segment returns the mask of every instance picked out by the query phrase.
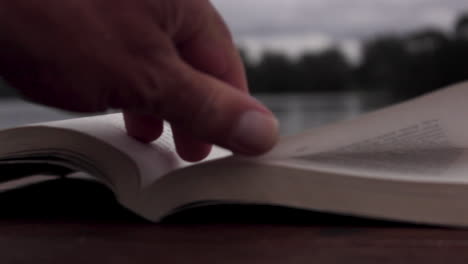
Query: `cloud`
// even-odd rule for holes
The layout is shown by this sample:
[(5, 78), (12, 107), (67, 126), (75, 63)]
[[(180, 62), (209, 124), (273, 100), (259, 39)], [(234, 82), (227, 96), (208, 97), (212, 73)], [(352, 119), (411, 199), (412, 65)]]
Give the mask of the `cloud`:
[(320, 50), (324, 49), (332, 44), (332, 40), (327, 35), (319, 34), (308, 34), (285, 35), (285, 34), (280, 35), (262, 36), (247, 36), (238, 41), (238, 44), (243, 47), (247, 47), (253, 56), (256, 57), (264, 50), (273, 51), (286, 51), (287, 54), (293, 57), (299, 55), (305, 50)]

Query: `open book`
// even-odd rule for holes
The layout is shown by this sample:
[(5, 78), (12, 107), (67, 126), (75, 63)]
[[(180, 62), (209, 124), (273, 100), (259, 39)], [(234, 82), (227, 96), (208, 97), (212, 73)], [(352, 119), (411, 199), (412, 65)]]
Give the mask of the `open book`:
[(275, 205), (357, 216), (421, 223), (460, 226), (468, 226), (468, 93), (468, 81), (407, 102), (364, 115), (354, 120), (341, 122), (282, 139), (270, 153), (256, 158), (234, 156), (226, 150), (216, 148), (207, 160), (198, 164), (185, 163), (175, 154), (170, 131), (166, 129), (161, 139), (149, 145), (141, 144), (126, 135), (121, 115), (116, 114), (31, 125), (0, 131), (0, 168), (16, 168), (18, 172), (11, 175), (2, 174), (0, 191), (50, 179), (52, 177), (39, 175), (44, 171), (93, 178), (110, 188), (122, 205), (146, 219), (157, 221), (170, 214), (188, 208), (220, 204), (244, 204)]

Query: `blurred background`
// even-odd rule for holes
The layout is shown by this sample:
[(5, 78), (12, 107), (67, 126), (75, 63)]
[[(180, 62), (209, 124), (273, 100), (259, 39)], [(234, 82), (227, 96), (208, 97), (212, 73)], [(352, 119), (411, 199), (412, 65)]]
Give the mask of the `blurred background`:
[[(359, 114), (416, 96), (468, 78), (468, 1), (464, 0), (264, 0), (212, 0), (230, 27), (245, 63), (251, 91), (275, 112), (281, 122), (283, 134), (290, 134), (338, 120), (353, 118)], [(7, 127), (25, 123), (59, 119), (76, 115), (26, 103), (18, 99), (13, 90), (0, 83), (0, 127)]]

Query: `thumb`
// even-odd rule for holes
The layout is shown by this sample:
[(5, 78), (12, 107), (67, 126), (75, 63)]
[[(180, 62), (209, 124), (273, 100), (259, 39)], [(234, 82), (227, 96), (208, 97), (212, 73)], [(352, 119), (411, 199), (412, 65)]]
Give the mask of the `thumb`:
[(278, 122), (269, 110), (249, 95), (232, 87), (228, 84), (206, 74), (196, 70), (177, 57), (173, 59), (162, 69), (158, 69), (159, 77), (154, 81), (158, 96), (148, 103), (154, 114), (166, 120), (184, 132), (204, 142), (212, 143), (229, 149), (236, 153), (248, 155), (255, 155), (264, 153), (271, 149), (278, 139)]

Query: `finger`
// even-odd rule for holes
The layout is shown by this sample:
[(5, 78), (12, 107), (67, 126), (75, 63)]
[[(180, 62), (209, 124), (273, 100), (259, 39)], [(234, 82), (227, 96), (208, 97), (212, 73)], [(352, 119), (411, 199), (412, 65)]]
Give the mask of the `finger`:
[[(215, 8), (207, 0), (206, 14), (201, 25), (201, 29), (194, 34), (177, 45), (181, 57), (190, 65), (198, 70), (221, 80), (242, 91), (248, 92), (247, 82), (243, 65), (238, 52), (233, 42), (231, 34), (223, 20)], [(181, 131), (177, 134), (176, 141), (176, 145), (180, 146), (181, 152), (185, 153), (189, 153), (195, 157), (203, 157), (207, 150), (212, 148), (202, 142), (196, 141), (190, 133), (183, 133), (183, 129), (173, 126), (174, 131)]]
[(155, 69), (159, 74), (154, 80), (154, 95), (145, 97), (149, 102), (144, 103), (150, 106), (150, 110), (176, 127), (202, 141), (216, 144), (242, 154), (260, 154), (270, 150), (277, 141), (278, 131), (278, 123), (269, 110), (247, 94), (238, 90), (223, 82), (204, 73), (194, 70), (177, 56), (173, 56), (170, 60), (166, 60)]
[(183, 41), (177, 44), (179, 52), (185, 61), (196, 69), (213, 76), (228, 83), (232, 86), (243, 91), (248, 91), (247, 79), (242, 61), (238, 51), (235, 45), (230, 31), (221, 17), (218, 12), (209, 1), (206, 1), (207, 5), (206, 9), (206, 13), (200, 25), (200, 30), (196, 31), (183, 39)]
[(188, 131), (186, 131), (183, 127), (179, 127), (176, 125), (171, 125), (173, 133), (175, 146), (178, 153), (183, 159), (190, 162), (194, 162), (202, 160), (206, 158), (210, 154), (212, 147), (212, 145), (197, 139)]
[(157, 139), (162, 135), (163, 131), (163, 121), (160, 119), (150, 115), (135, 112), (131, 111), (123, 111), (124, 120), (127, 132), (130, 136), (136, 139), (145, 143), (151, 142)]
[(195, 139), (191, 134), (191, 133), (184, 130), (176, 126), (172, 126), (174, 141), (176, 148), (177, 152), (181, 158), (187, 161), (192, 162), (196, 162), (204, 159), (208, 156), (212, 149), (212, 145), (204, 143), (200, 141)]

